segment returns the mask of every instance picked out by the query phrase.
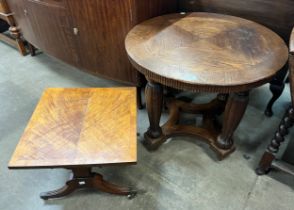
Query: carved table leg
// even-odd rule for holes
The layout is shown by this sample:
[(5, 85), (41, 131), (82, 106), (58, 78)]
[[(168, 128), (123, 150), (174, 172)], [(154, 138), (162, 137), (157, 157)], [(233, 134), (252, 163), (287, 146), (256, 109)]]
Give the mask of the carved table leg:
[(272, 97), (269, 102), (266, 108), (265, 113), (266, 116), (271, 117), (273, 114), (272, 107), (276, 100), (282, 95), (285, 85), (285, 79), (288, 72), (288, 65), (285, 65), (277, 74), (274, 78), (270, 83), (270, 91), (271, 91), (273, 96)]
[(65, 186), (57, 190), (44, 193), (41, 194), (40, 197), (45, 200), (56, 198), (58, 198), (66, 196), (78, 189), (82, 189), (86, 188), (95, 189), (105, 192), (113, 194), (122, 195), (126, 195), (130, 198), (132, 198), (136, 195), (136, 191), (132, 190), (131, 188), (121, 187), (108, 182), (103, 179), (102, 175), (96, 173), (92, 173), (90, 168), (76, 168), (72, 169), (73, 174), (72, 178), (68, 181), (67, 181)]
[[(159, 126), (163, 102), (163, 92), (162, 87), (160, 84), (149, 82), (146, 88), (146, 101), (150, 124), (148, 131), (145, 134), (144, 146), (151, 151), (156, 149), (170, 137), (181, 136), (185, 135), (198, 137), (203, 141), (210, 145), (211, 149), (217, 154), (220, 160), (224, 159), (227, 156), (232, 153), (235, 149), (232, 138), (234, 132), (242, 118), (248, 103), (248, 92), (234, 94), (229, 97), (228, 101), (228, 94), (219, 94), (217, 98), (208, 103), (200, 104), (189, 103), (181, 100), (173, 99), (166, 100), (167, 106), (169, 110), (169, 118), (165, 124), (161, 127)], [(202, 125), (198, 126), (194, 124), (184, 124), (180, 122), (180, 117), (181, 113), (185, 113), (201, 115), (203, 116)], [(225, 114), (224, 125), (222, 129), (220, 124), (218, 122), (217, 116), (222, 114), (225, 110)]]
[(291, 106), (287, 111), (282, 120), (279, 126), (279, 128), (271, 142), (266, 151), (263, 155), (256, 170), (257, 175), (262, 175), (269, 172), (272, 163), (275, 158), (275, 155), (278, 153), (281, 143), (284, 142), (284, 138), (288, 133), (288, 129), (293, 126), (294, 118), (294, 110)]
[(235, 93), (231, 95), (230, 96), (225, 109), (223, 128), (221, 133), (218, 137), (216, 143), (219, 148), (227, 150), (233, 149), (233, 145), (234, 143), (232, 137), (234, 132), (238, 126), (246, 110), (247, 104), (248, 106), (249, 96), (248, 98), (249, 94), (248, 92), (245, 92), (241, 93)]
[(275, 103), (275, 102), (282, 94), (285, 86), (284, 83), (280, 83), (282, 84), (270, 84), (270, 89), (273, 95), (268, 104), (265, 111), (265, 115), (269, 117), (271, 117), (273, 114), (272, 108), (274, 103)]
[(144, 135), (145, 139), (143, 143), (144, 143), (145, 147), (150, 150), (154, 150), (158, 148), (163, 142), (164, 139), (160, 125), (160, 121), (163, 103), (163, 88), (160, 84), (150, 81), (148, 81), (146, 88), (146, 106), (148, 114), (150, 125), (149, 129), (148, 130)]
[(11, 35), (15, 40), (17, 44), (17, 47), (19, 51), (22, 54), (20, 55), (24, 55), (26, 54), (26, 50), (22, 39), (21, 40), (21, 35), (19, 29), (17, 27), (11, 26), (9, 29), (9, 31)]

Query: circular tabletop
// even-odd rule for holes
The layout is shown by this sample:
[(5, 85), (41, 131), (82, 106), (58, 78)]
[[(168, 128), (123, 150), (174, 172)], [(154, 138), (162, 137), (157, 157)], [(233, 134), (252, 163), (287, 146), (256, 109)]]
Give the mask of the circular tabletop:
[(279, 70), (284, 66), (288, 58), (288, 49), (284, 42), (279, 36), (269, 29), (261, 25), (251, 21), (237, 17), (212, 13), (192, 13), (182, 14), (178, 13), (158, 17), (148, 20), (134, 27), (129, 33), (125, 41), (127, 53), (133, 65), (150, 80), (169, 86), (176, 88), (197, 91), (224, 92), (244, 91), (269, 81), (275, 74)]

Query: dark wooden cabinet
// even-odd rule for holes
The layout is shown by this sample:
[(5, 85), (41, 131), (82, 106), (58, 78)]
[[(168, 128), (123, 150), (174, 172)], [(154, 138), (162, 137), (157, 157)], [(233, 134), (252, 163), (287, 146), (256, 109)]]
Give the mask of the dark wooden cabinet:
[(74, 32), (71, 24), (71, 20), (68, 14), (65, 0), (24, 0), (24, 13), (31, 31), (26, 33), (30, 36), (28, 40), (38, 47), (43, 50), (49, 54), (62, 60), (70, 64), (74, 65), (78, 65), (79, 60)]
[(141, 78), (138, 72), (134, 70), (128, 60), (124, 45), (124, 41), (125, 37), (131, 28), (140, 22), (149, 18), (163, 14), (177, 11), (177, 0), (7, 0), (10, 6), (15, 15), (16, 21), (24, 36), (29, 42), (50, 55), (90, 73), (99, 76), (127, 83), (133, 85), (140, 86)]
[(138, 79), (137, 74), (132, 68), (128, 60), (124, 47), (124, 38), (132, 26), (132, 17), (130, 1), (114, 0), (101, 0), (97, 1), (89, 0), (84, 0), (81, 4), (81, 0), (72, 0), (68, 2), (68, 11), (72, 21), (73, 27), (76, 31), (76, 45), (78, 49), (80, 64), (82, 68), (91, 72), (97, 75), (101, 75), (105, 77), (122, 81), (126, 81), (136, 85)]

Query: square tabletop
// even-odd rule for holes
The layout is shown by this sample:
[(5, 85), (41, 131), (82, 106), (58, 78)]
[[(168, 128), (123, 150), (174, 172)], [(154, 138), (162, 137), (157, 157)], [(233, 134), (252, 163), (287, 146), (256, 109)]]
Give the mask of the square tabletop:
[(137, 114), (136, 101), (136, 88), (50, 88), (45, 91), (36, 108), (27, 127), (24, 132), (9, 164), (9, 168), (48, 168), (63, 167), (86, 166), (95, 166), (111, 164), (136, 163), (137, 159), (137, 137), (136, 118)]

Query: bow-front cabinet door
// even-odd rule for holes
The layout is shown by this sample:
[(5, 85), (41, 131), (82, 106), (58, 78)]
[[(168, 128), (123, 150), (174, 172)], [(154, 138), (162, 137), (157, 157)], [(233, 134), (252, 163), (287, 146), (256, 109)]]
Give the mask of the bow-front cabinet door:
[(132, 26), (130, 0), (67, 0), (67, 6), (72, 19), (72, 23), (77, 32), (76, 39), (81, 68), (93, 74), (107, 78), (129, 83), (130, 84), (137, 84), (139, 79), (139, 75), (132, 67), (128, 60), (124, 45), (124, 38)]
[(142, 21), (158, 15), (170, 12), (175, 12), (177, 9), (177, 0), (82, 0), (67, 0), (69, 12), (73, 22), (74, 27), (76, 27), (78, 31), (78, 35), (76, 37), (80, 61), (82, 68), (97, 75), (101, 75), (108, 78), (129, 83), (134, 85), (140, 86), (141, 78), (138, 72), (133, 68), (128, 59), (125, 49), (124, 41), (127, 34), (135, 25)]
[(52, 56), (57, 58), (67, 63), (74, 65), (78, 65), (78, 56), (76, 48), (76, 44), (74, 38), (74, 30), (71, 24), (70, 18), (68, 15), (66, 7), (65, 0), (9, 0), (8, 2), (11, 8), (16, 15), (16, 19), (18, 26), (21, 30), (25, 39), (34, 45), (38, 48)]

